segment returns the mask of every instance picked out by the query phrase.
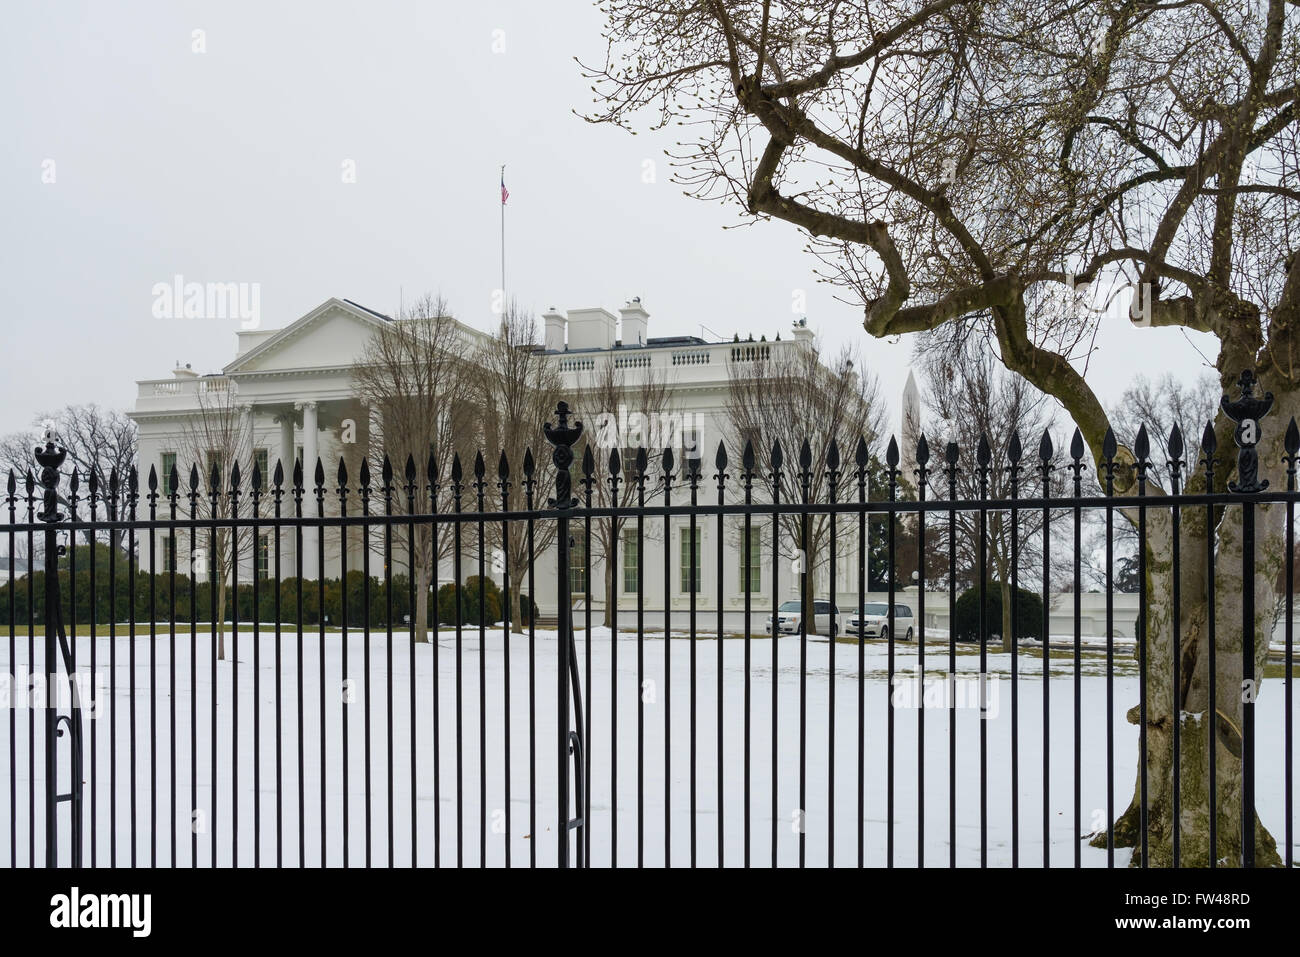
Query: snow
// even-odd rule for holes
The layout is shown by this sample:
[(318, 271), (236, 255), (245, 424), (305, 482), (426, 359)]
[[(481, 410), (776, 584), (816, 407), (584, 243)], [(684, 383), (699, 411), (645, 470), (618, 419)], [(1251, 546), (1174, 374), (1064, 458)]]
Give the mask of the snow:
[[(457, 638), (444, 629), (438, 638), (439, 778), (436, 801), (433, 750), (434, 645), (416, 643), (414, 679), (418, 864), (434, 863), (434, 813), (440, 817), (441, 864), (457, 863), (456, 817), (463, 816), (463, 863), (480, 864), (480, 801), (487, 807), (487, 865), (505, 864), (505, 717), (510, 718), (510, 854), (514, 866), (556, 862), (557, 640), (553, 630), (536, 634), (536, 837), (529, 832), (529, 638), (489, 628), (483, 655), (476, 625), (460, 637), (463, 803), (457, 807)], [(637, 651), (644, 654), (644, 863), (664, 864), (665, 806), (669, 808), (672, 865), (690, 863), (690, 641), (595, 628), (591, 636), (591, 680), (588, 688), (586, 635), (576, 637), (584, 694), (591, 697), (591, 862), (609, 865), (615, 829), (619, 866), (637, 862)], [(834, 864), (857, 862), (858, 648), (852, 640), (834, 643), (815, 637), (807, 642), (806, 801), (800, 802), (800, 639), (780, 638), (774, 668), (772, 639), (754, 635), (750, 645), (751, 862), (771, 862), (772, 690), (774, 677), (778, 699), (776, 858), (780, 865), (797, 864), (801, 818), (808, 865), (827, 864), (829, 773), (834, 753)], [(175, 638), (176, 679), (178, 866), (190, 866), (190, 693), (197, 693), (197, 804), (207, 828), (216, 827), (218, 866), (232, 863), (232, 782), (238, 765), (238, 864), (249, 866), (259, 839), (262, 865), (275, 864), (275, 638), (266, 624), (260, 638), (261, 837), (254, 837), (254, 640), (241, 624), (237, 667), (224, 660), (216, 665), (218, 764), (214, 795), (209, 752), (212, 679), (208, 633), (199, 632), (197, 682), (191, 689), (188, 625)], [(980, 767), (979, 656), (962, 646), (954, 698), (943, 681), (922, 689), (928, 708), (905, 707), (909, 686), (899, 684), (894, 732), (894, 862), (904, 866), (918, 864), (918, 723), (924, 717), (924, 864), (948, 864), (948, 700), (956, 701), (957, 864), (974, 865), (980, 861)], [(324, 641), (326, 864), (343, 865), (342, 720), (347, 713), (349, 866), (366, 863), (365, 712), (371, 712), (371, 862), (386, 866), (388, 817), (387, 635), (374, 631), (367, 693), (360, 632), (348, 634), (346, 696), (342, 636), (332, 631)], [(743, 863), (745, 639), (722, 641), (724, 799), (717, 797), (717, 639), (706, 636), (696, 640), (696, 861), (714, 866), (721, 823), (726, 865)], [(115, 679), (117, 798), (115, 830), (109, 808), (110, 717), (106, 706), (86, 729), (86, 840), (90, 840), (90, 725), (96, 724), (97, 864), (109, 863), (110, 834), (116, 832), (118, 865), (130, 863), (129, 637), (118, 635)], [(1011, 864), (1011, 656), (988, 652), (987, 731), (988, 857), (992, 865)], [(1050, 863), (1070, 867), (1077, 843), (1073, 814), (1073, 657), (1059, 653), (1050, 659)], [(1042, 655), (1022, 648), (1019, 657), (1019, 859), (1024, 866), (1042, 863)], [(864, 648), (865, 778), (864, 849), (868, 866), (886, 862), (887, 645), (872, 641)], [(1085, 649), (1081, 679), (1083, 832), (1105, 825), (1105, 655)], [(411, 864), (410, 647), (405, 634), (392, 636), (394, 864)], [(304, 853), (308, 866), (320, 865), (320, 639), (310, 631), (303, 637)], [(1282, 684), (1268, 681), (1257, 703), (1257, 792), (1260, 814), (1275, 836), (1282, 838)], [(281, 647), (284, 863), (299, 861), (298, 828), (296, 633), (285, 627)], [(136, 860), (150, 862), (150, 641), (136, 635)], [(26, 760), (31, 711), (16, 707), (0, 725), (0, 747), (7, 747), (11, 721), (17, 740), (17, 859), (28, 860), (27, 788), (36, 786), (36, 848), (43, 848), (43, 731), (38, 710), (34, 770)], [(1114, 683), (1115, 807), (1122, 811), (1132, 793), (1138, 732), (1123, 716), (1137, 700), (1136, 668), (1128, 653), (1117, 653)], [(160, 624), (157, 642), (157, 856), (170, 864), (169, 636)], [(926, 638), (926, 678), (943, 677), (948, 645)], [(27, 673), (27, 637), (19, 635), (11, 661), (7, 642), (0, 639), (7, 674)], [(897, 671), (914, 678), (919, 648), (914, 642), (895, 644)], [(480, 665), (485, 679), (486, 789), (480, 790)], [(617, 782), (611, 782), (611, 691), (617, 692)], [(98, 687), (108, 689), (109, 637), (98, 637)], [(79, 674), (89, 682), (90, 637), (78, 638)], [(671, 718), (669, 794), (664, 788), (664, 718)], [(61, 862), (68, 862), (68, 804), (60, 804)], [(1105, 852), (1081, 844), (1084, 866), (1105, 866)], [(212, 865), (209, 830), (198, 841), (198, 866)], [(238, 730), (232, 736), (232, 684), (238, 691)], [(0, 835), (0, 861), (9, 861), (8, 826)], [(833, 750), (829, 730), (832, 675), (835, 693)], [(511, 701), (503, 693), (508, 639)], [(60, 769), (66, 776), (69, 748), (60, 739)], [(0, 798), (5, 820), (10, 814), (7, 781)], [(1116, 851), (1116, 864), (1127, 864), (1129, 851)]]

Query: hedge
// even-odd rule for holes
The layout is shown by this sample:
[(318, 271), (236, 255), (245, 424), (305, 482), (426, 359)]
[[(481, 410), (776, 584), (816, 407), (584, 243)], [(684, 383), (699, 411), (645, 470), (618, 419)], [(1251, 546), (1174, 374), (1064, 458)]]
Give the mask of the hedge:
[[(1024, 589), (1018, 589), (1014, 600), (1018, 638), (1033, 638), (1041, 640), (1043, 636), (1043, 602), (1041, 596), (1034, 592)], [(953, 626), (956, 638), (961, 641), (979, 641), (979, 601), (977, 588), (971, 588), (961, 594), (956, 603), (956, 616)], [(992, 581), (985, 585), (986, 632), (988, 636), (1003, 635), (1002, 587), (1000, 582)]]
[[(176, 571), (174, 605), (171, 592), (172, 574), (164, 571), (151, 575), (131, 568), (124, 553), (114, 555), (114, 576), (109, 577), (110, 547), (95, 545), (94, 621), (100, 624), (129, 621), (133, 614), (138, 623), (151, 620), (189, 623), (192, 615), (199, 624), (212, 619), (213, 585), (198, 581), (191, 591), (188, 569)], [(322, 602), (329, 626), (343, 624), (345, 589), (348, 626), (361, 627), (367, 623), (365, 603), (366, 577), (357, 569), (347, 573), (346, 590), (340, 578), (302, 581), (302, 624), (319, 625)], [(32, 623), (44, 626), (45, 571), (39, 570), (0, 587), (0, 625), (10, 620), (25, 627), (30, 611)], [(60, 561), (59, 579), (64, 623), (89, 624), (92, 619), (89, 545), (75, 548), (75, 590), (68, 556)], [(392, 623), (396, 628), (408, 623), (413, 594), (406, 574), (395, 574), (390, 582), (372, 575), (369, 582), (369, 627), (386, 627), (391, 588)], [(239, 621), (248, 622), (254, 618), (254, 587), (251, 581), (241, 581), (237, 589), (227, 586), (226, 607), (217, 613), (222, 620), (230, 620), (232, 601), (237, 595)], [(279, 582), (279, 622), (297, 624), (299, 579), (286, 577)], [(276, 582), (265, 578), (257, 584), (257, 620), (264, 622), (276, 622)], [(499, 611), (493, 622), (500, 620), (501, 597), (496, 585), (488, 579), (484, 587), (495, 597), (495, 606), (490, 599), (488, 612)], [(466, 582), (466, 599), (476, 608), (478, 591), (477, 576)], [(526, 611), (532, 607), (526, 594), (520, 600)], [(153, 590), (153, 616), (150, 612), (151, 583)], [(71, 606), (74, 596), (76, 605), (74, 616)], [(477, 623), (477, 616), (465, 620)]]

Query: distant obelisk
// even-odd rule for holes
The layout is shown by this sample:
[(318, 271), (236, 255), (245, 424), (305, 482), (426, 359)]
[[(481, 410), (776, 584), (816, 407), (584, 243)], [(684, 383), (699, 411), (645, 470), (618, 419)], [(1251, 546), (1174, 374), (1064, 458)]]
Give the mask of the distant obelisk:
[(921, 400), (920, 393), (913, 374), (910, 368), (902, 394), (901, 425), (899, 440), (900, 446), (900, 478), (915, 488), (916, 482), (915, 470), (917, 466), (915, 456), (917, 443), (921, 434)]

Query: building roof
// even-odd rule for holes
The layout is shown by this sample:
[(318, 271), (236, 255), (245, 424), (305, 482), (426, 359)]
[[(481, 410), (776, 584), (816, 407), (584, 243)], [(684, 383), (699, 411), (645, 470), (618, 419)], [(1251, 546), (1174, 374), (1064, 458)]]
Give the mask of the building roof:
[(687, 335), (683, 336), (657, 337), (649, 337), (646, 342), (646, 346), (693, 345), (700, 345), (707, 344), (703, 338), (692, 335)]
[(620, 350), (636, 351), (657, 348), (712, 345), (718, 346), (732, 344), (728, 342), (710, 342), (700, 337), (691, 335), (659, 337), (648, 338), (644, 344), (626, 344), (617, 339), (612, 347), (606, 348), (598, 346), (573, 347), (567, 346), (562, 350), (546, 349), (543, 345), (540, 350), (554, 355), (573, 354), (598, 353)]
[(363, 310), (368, 313), (376, 317), (388, 322), (394, 321), (392, 317), (369, 308), (353, 300), (344, 297), (342, 301)]

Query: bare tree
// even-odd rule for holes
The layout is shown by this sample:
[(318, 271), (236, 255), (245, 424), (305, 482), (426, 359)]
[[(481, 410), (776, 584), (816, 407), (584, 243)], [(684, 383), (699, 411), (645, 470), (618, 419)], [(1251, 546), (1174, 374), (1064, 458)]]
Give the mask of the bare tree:
[[(851, 489), (855, 456), (860, 439), (866, 442), (869, 454), (874, 455), (882, 432), (883, 411), (875, 378), (859, 368), (854, 349), (844, 348), (825, 365), (816, 340), (795, 340), (737, 347), (729, 366), (727, 413), (731, 429), (729, 446), (743, 453), (746, 443), (752, 444), (756, 461), (755, 488), (770, 501), (775, 494), (784, 502), (827, 502), (832, 491), (842, 500)], [(820, 568), (829, 562), (830, 517), (825, 512), (805, 515), (785, 513), (777, 517), (779, 528), (773, 529), (781, 553), (792, 558), (802, 555), (806, 576), (805, 608), (812, 608)], [(772, 453), (779, 446), (782, 458), (778, 479), (769, 462)], [(836, 542), (848, 553), (854, 549), (850, 535), (843, 535)], [(839, 457), (832, 486), (832, 446)], [(803, 522), (808, 524), (805, 550)]]
[[(1176, 425), (1184, 436), (1195, 438), (1216, 415), (1219, 396), (1215, 376), (1206, 373), (1190, 384), (1167, 373), (1154, 382), (1140, 374), (1126, 390), (1109, 413), (1115, 431), (1121, 436), (1134, 436), (1143, 424), (1155, 436), (1169, 436)], [(1101, 588), (1106, 584), (1106, 570), (1104, 566), (1105, 524), (1103, 515), (1092, 512), (1088, 552), (1084, 557), (1090, 579)], [(1136, 564), (1138, 534), (1135, 525), (1122, 519), (1113, 526), (1112, 545), (1116, 559)], [(1168, 478), (1168, 463), (1166, 455), (1156, 455), (1149, 474)], [(1093, 493), (1105, 491), (1105, 474), (1094, 467), (1088, 474)], [(1193, 454), (1190, 464), (1193, 473), (1200, 467)], [(1183, 464), (1181, 474), (1186, 479), (1188, 462)]]
[[(254, 530), (246, 525), (235, 532), (228, 523), (252, 515), (248, 494), (253, 464), (250, 412), (239, 402), (235, 383), (222, 377), (206, 376), (198, 379), (197, 410), (185, 419), (179, 442), (177, 462), (189, 462), (192, 475), (177, 474), (179, 492), (196, 472), (200, 482), (194, 502), (196, 519), (209, 524), (206, 533), (197, 527), (191, 534), (189, 561), (193, 563), (196, 574), (206, 575), (216, 592), (216, 631), (219, 658), (224, 660), (224, 628), (229, 587), (237, 574), (241, 554), (253, 554)], [(157, 476), (158, 489), (166, 488), (171, 476)], [(148, 478), (142, 477), (147, 502)], [(261, 476), (262, 485), (265, 489), (269, 477)]]
[[(68, 449), (68, 466), (81, 473), (83, 490), (87, 478), (94, 472), (100, 489), (107, 489), (107, 479), (114, 472), (125, 478), (137, 457), (137, 429), (135, 423), (119, 410), (109, 409), (92, 404), (70, 405), (56, 412), (38, 415), (33, 422), (34, 429), (9, 435), (0, 442), (0, 459), (20, 477), (33, 466), (32, 449), (43, 443), (43, 432), (49, 427), (58, 442)], [(101, 516), (115, 504), (116, 511), (105, 516), (118, 521), (126, 520), (129, 506), (124, 495), (113, 503), (106, 496), (99, 504)], [(120, 546), (121, 529), (112, 529), (108, 534), (114, 547)], [(61, 482), (59, 488), (60, 501), (66, 505), (67, 483)]]
[[(931, 437), (940, 451), (948, 441), (969, 453), (985, 443), (990, 460), (983, 478), (978, 466), (955, 471), (957, 498), (975, 501), (984, 495), (997, 500), (1012, 497), (1011, 453), (1013, 440), (1020, 443), (1023, 457), (1018, 480), (1020, 494), (1043, 492), (1036, 470), (1040, 438), (1054, 424), (1051, 400), (1022, 378), (1003, 369), (992, 354), (967, 340), (941, 345), (931, 343), (920, 351), (932, 415)], [(1002, 596), (1002, 651), (1012, 651), (1010, 627), (1013, 611), (1010, 571), (1013, 559), (1018, 559), (1020, 580), (1028, 585), (1041, 576), (1043, 520), (1040, 509), (1022, 509), (1017, 512), (1018, 543), (1013, 552), (1010, 513), (990, 510), (984, 523), (988, 564)], [(979, 517), (972, 512), (956, 512), (958, 580), (975, 581), (979, 559)], [(1070, 555), (1065, 549), (1051, 549), (1048, 581), (1038, 583), (1051, 592), (1068, 571)], [(933, 469), (928, 481), (935, 499), (949, 495), (949, 483), (941, 469)], [(1049, 494), (1060, 495), (1065, 491), (1067, 479), (1062, 469), (1048, 471)], [(1055, 512), (1047, 533), (1065, 517)], [(1054, 451), (1062, 445), (1054, 441)]]
[[(827, 278), (863, 308), (865, 331), (881, 338), (953, 324), (995, 344), (1002, 362), (1061, 403), (1098, 461), (1112, 422), (1085, 372), (1101, 322), (1191, 329), (1216, 338), (1219, 391), (1235, 393), (1241, 370), (1256, 369), (1260, 391), (1272, 391), (1275, 427), (1265, 431), (1259, 450), (1260, 476), (1281, 487), (1285, 421), (1300, 412), (1300, 261), (1296, 248), (1300, 206), (1300, 9), (1293, 2), (1066, 4), (1037, 0), (998, 5), (970, 0), (888, 0), (866, 4), (814, 1), (655, 5), (636, 0), (607, 0), (607, 59), (587, 69), (599, 96), (587, 119), (621, 126), (682, 124), (688, 135), (679, 178), (698, 196), (734, 201), (752, 220), (778, 219), (804, 230)], [(1171, 575), (1150, 577), (1143, 634), (1150, 660), (1182, 659), (1188, 682), (1176, 689), (1166, 668), (1150, 670), (1146, 690), (1147, 845), (1150, 865), (1169, 865), (1173, 846), (1173, 727), (1187, 713), (1211, 718), (1182, 724), (1182, 864), (1242, 859), (1239, 829), (1218, 827), (1216, 847), (1209, 847), (1210, 807), (1230, 819), (1241, 813), (1241, 761), (1229, 729), (1242, 726), (1243, 583), (1225, 575), (1206, 582), (1205, 549), (1217, 549), (1220, 568), (1241, 567), (1241, 509), (1219, 509), (1212, 516), (1185, 516), (1179, 646), (1174, 648)], [(1257, 516), (1256, 635), (1264, 629), (1285, 550), (1281, 545), (1284, 508), (1264, 505)], [(1151, 510), (1148, 568), (1169, 568), (1171, 522)], [(1134, 798), (1113, 829), (1118, 846), (1137, 846), (1142, 818), (1136, 768)], [(1209, 700), (1207, 594), (1215, 590), (1217, 699)], [(1274, 838), (1256, 823), (1257, 862), (1279, 864)], [(1235, 423), (1220, 411), (1213, 420), (1218, 449), (1230, 449)], [(1080, 310), (1079, 290), (1087, 283), (1110, 308)], [(1135, 472), (1125, 466), (1118, 477), (1117, 494), (1136, 495)], [(1218, 748), (1215, 805), (1209, 801), (1209, 754)], [(1214, 485), (1224, 490), (1233, 470), (1222, 461)], [(1256, 668), (1262, 673), (1268, 642), (1256, 641)], [(1188, 490), (1205, 488), (1198, 473)]]
[[(643, 484), (647, 502), (662, 488), (660, 468), (664, 430), (651, 428), (651, 424), (671, 415), (671, 394), (666, 377), (650, 365), (620, 364), (620, 357), (607, 356), (598, 362), (586, 387), (580, 387), (572, 404), (586, 427), (579, 448), (575, 448), (575, 461), (579, 469), (588, 450), (593, 456), (592, 503), (596, 508), (625, 508), (637, 504)], [(605, 585), (604, 626), (612, 627), (619, 589), (615, 577), (616, 559), (627, 520), (626, 516), (607, 516), (592, 518), (591, 560), (593, 568), (601, 567)], [(640, 450), (645, 450), (645, 473), (638, 472), (636, 465)], [(646, 540), (655, 540), (653, 527), (646, 532)], [(577, 482), (574, 487), (582, 495), (586, 490)]]
[(1143, 424), (1156, 436), (1168, 437), (1174, 426), (1179, 426), (1184, 435), (1195, 438), (1208, 422), (1212, 421), (1217, 411), (1219, 396), (1218, 382), (1215, 376), (1205, 373), (1191, 383), (1180, 380), (1169, 372), (1154, 382), (1140, 374), (1124, 392), (1120, 400), (1108, 413), (1118, 436), (1134, 436)]
[[(507, 467), (509, 476), (497, 480), (510, 483), (507, 503), (519, 508), (523, 495), (525, 456), (538, 457), (532, 450), (540, 433), (540, 424), (552, 415), (560, 398), (560, 374), (535, 337), (535, 319), (512, 300), (503, 314), (497, 335), (479, 347), (475, 355), (473, 374), (475, 403), (483, 418), (484, 446), (490, 478), (493, 468)], [(520, 598), (530, 556), (528, 540), (519, 528), (504, 529), (499, 521), (486, 525), (486, 543), (500, 559), (509, 581), (508, 606), (510, 622), (515, 633), (523, 633)], [(533, 501), (544, 503), (553, 494), (554, 471), (544, 462), (533, 473)], [(554, 541), (556, 525), (549, 523), (534, 523), (534, 551), (543, 553)], [(491, 485), (485, 500), (489, 509), (502, 506), (501, 496), (490, 494)]]
[[(380, 472), (386, 455), (393, 470), (396, 489), (391, 502), (395, 514), (422, 514), (428, 510), (427, 495), (417, 483), (413, 504), (404, 490), (408, 459), (428, 484), (439, 487), (439, 507), (444, 510), (452, 503), (451, 475), (458, 453), (469, 453), (478, 434), (479, 418), (472, 409), (468, 360), (474, 348), (474, 334), (455, 320), (442, 296), (425, 293), (371, 338), (354, 371), (354, 388), (361, 401), (373, 411), (373, 428), (368, 429), (370, 457)], [(414, 550), (416, 599), (414, 622), (415, 641), (427, 642), (429, 590), (435, 562), (451, 554), (453, 539), (451, 532), (440, 535), (435, 555), (431, 525), (416, 522), (413, 544), (404, 525), (393, 524), (394, 560)]]

